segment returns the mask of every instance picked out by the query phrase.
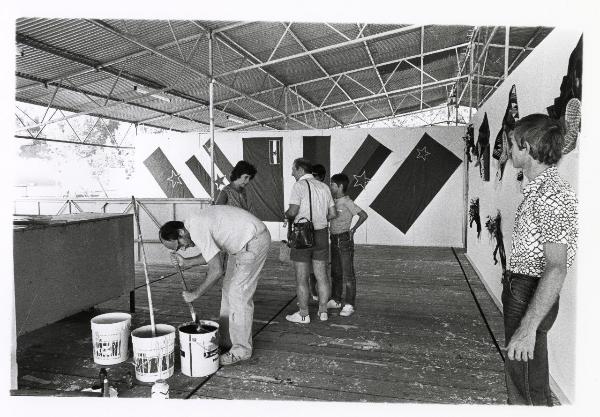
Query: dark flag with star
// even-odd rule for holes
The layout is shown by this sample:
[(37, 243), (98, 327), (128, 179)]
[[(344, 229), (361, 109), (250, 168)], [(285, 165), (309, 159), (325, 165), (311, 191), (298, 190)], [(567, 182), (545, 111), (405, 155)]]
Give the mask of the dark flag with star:
[(369, 181), (392, 151), (382, 144), (369, 134), (345, 167), (342, 172), (347, 175), (350, 181), (347, 194), (354, 201), (367, 185)]
[(375, 211), (401, 231), (406, 234), (410, 228), (462, 162), (456, 155), (425, 133), (412, 151), (370, 206)]
[[(203, 187), (206, 193), (210, 196), (211, 192), (210, 182), (211, 180), (210, 174), (206, 171), (199, 161), (195, 155), (194, 155), (186, 161), (186, 164), (190, 170)], [(218, 189), (215, 185), (215, 191)]]
[(326, 175), (324, 180), (325, 184), (329, 184), (330, 178), (330, 146), (331, 136), (303, 136), (303, 157), (309, 160), (314, 164), (320, 164), (324, 166), (326, 170)]
[(195, 198), (192, 194), (164, 153), (159, 147), (147, 158), (143, 162), (157, 183), (165, 194), (167, 198)]
[(282, 137), (261, 137), (257, 138), (243, 138), (243, 159), (256, 167), (257, 173), (253, 180), (248, 184), (246, 188), (249, 201), (254, 210), (254, 214), (262, 221), (282, 221), (284, 217), (284, 206), (283, 173), (282, 162), (283, 158), (282, 141)]
[[(215, 164), (224, 176), (229, 176), (233, 170), (233, 166), (225, 155), (215, 142), (214, 157)], [(203, 147), (210, 157), (210, 140), (207, 140), (203, 146)], [(218, 179), (217, 174), (215, 174), (215, 182)]]

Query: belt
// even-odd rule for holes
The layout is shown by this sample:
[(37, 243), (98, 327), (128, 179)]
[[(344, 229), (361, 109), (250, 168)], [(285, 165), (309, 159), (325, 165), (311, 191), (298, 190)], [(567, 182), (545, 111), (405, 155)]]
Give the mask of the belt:
[(502, 283), (508, 283), (514, 277), (522, 278), (527, 279), (534, 281), (538, 280), (540, 278), (533, 276), (524, 274), (516, 273), (513, 272), (509, 270), (505, 270), (502, 276)]

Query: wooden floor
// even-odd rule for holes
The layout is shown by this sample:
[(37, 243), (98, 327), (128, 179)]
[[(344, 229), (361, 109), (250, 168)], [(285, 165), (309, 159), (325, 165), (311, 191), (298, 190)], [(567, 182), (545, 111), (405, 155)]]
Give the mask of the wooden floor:
[[(316, 321), (316, 304), (310, 304), (312, 323), (303, 325), (286, 322), (285, 315), (296, 311), (295, 282), (291, 266), (278, 261), (278, 245), (274, 243), (255, 294), (254, 353), (250, 360), (234, 366), (221, 368), (212, 376), (201, 378), (186, 377), (180, 370), (177, 345), (175, 373), (168, 381), (171, 398), (203, 398), (336, 401), (492, 404), (506, 402), (503, 374), (503, 360), (498, 346), (504, 346), (501, 316), (463, 254), (451, 248), (427, 248), (372, 246), (357, 246), (355, 257), (357, 280), (357, 312), (349, 317), (341, 317), (333, 309), (327, 322)], [(98, 314), (113, 311), (128, 311), (128, 297), (124, 296), (18, 338), (17, 348), (19, 389), (33, 393), (55, 395), (65, 392), (75, 395), (97, 383), (100, 366), (93, 362), (89, 319)], [(189, 311), (181, 298), (181, 285), (171, 266), (149, 267), (156, 321), (176, 326), (189, 320)], [(130, 388), (125, 381), (126, 373), (135, 374), (131, 358), (125, 363), (108, 367), (110, 383), (117, 388), (120, 397), (150, 397), (151, 384), (137, 382)], [(132, 329), (150, 323), (142, 268), (137, 267), (136, 313), (133, 318)], [(221, 290), (219, 284), (194, 304), (201, 319), (217, 319)], [(185, 272), (188, 283), (197, 283), (204, 274), (200, 267)]]

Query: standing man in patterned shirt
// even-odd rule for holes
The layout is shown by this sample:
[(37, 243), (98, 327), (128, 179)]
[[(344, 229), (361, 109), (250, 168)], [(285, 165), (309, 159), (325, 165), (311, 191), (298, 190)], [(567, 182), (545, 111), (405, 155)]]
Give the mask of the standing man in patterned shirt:
[(513, 232), (509, 269), (504, 276), (502, 297), (507, 354), (505, 370), (509, 404), (552, 406), (548, 367), (547, 334), (557, 317), (559, 306), (559, 296), (567, 271), (574, 261), (578, 235), (577, 214), (577, 198), (573, 189), (559, 174), (555, 165), (562, 157), (563, 135), (557, 122), (542, 114), (533, 114), (520, 119), (510, 137), (511, 157), (515, 168), (522, 169), (529, 182), (523, 191), (525, 197), (517, 209)]

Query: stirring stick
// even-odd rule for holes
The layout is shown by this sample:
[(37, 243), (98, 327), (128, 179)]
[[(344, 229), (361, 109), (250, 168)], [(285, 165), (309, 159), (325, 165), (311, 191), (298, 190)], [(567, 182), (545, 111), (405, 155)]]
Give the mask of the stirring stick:
[(151, 293), (150, 284), (147, 270), (146, 257), (140, 223), (139, 218), (139, 214), (136, 201), (134, 196), (132, 196), (132, 204), (134, 212), (134, 216), (136, 220), (138, 233), (138, 239), (141, 246), (142, 252), (142, 261), (144, 270), (146, 285), (148, 300), (150, 314), (152, 334), (153, 337), (156, 337), (156, 327), (154, 317), (153, 307)]
[[(178, 264), (177, 268), (182, 282), (183, 289), (188, 292), (188, 287), (187, 287), (181, 267)], [(192, 303), (188, 302), (189, 309), (191, 314), (192, 320), (195, 323), (197, 323), (197, 317)]]

